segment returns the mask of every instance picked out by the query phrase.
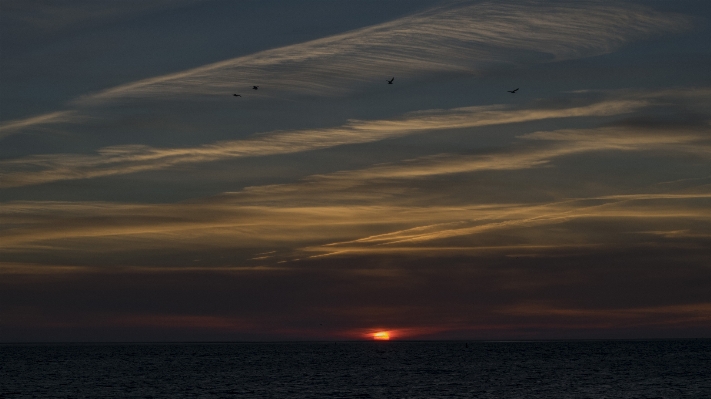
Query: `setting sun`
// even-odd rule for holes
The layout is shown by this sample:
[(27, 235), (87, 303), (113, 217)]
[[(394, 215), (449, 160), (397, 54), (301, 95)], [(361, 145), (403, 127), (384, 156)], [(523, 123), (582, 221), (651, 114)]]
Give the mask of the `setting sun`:
[(376, 340), (390, 340), (390, 333), (387, 331), (381, 331), (373, 334), (373, 339)]

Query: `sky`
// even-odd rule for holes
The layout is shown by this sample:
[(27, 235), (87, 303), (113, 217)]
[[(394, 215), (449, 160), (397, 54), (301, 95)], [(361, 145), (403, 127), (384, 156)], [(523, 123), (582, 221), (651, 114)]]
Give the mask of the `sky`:
[(0, 342), (362, 340), (385, 336), (400, 340), (631, 339), (711, 337), (711, 73), (711, 3), (705, 0), (639, 1), (242, 0), (0, 1)]

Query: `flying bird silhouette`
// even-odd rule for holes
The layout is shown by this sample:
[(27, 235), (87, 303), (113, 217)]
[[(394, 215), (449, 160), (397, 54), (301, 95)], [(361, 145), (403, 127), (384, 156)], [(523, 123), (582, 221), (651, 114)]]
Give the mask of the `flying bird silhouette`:
[(240, 97), (242, 96), (239, 94), (233, 94), (233, 96)]
[(513, 94), (514, 94), (520, 89), (518, 88), (515, 89), (510, 91), (506, 91)]
[(253, 86), (253, 90), (258, 90), (259, 86)]
[(392, 79), (388, 80), (385, 80), (389, 83), (387, 84), (393, 84), (394, 78), (394, 76)]

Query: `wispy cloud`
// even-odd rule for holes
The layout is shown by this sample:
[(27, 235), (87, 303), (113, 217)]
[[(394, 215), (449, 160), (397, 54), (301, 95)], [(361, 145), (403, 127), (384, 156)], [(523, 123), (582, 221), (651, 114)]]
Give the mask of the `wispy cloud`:
[(503, 307), (500, 312), (505, 314), (528, 317), (545, 316), (559, 318), (594, 321), (601, 327), (608, 327), (615, 326), (619, 328), (622, 323), (625, 327), (638, 326), (671, 325), (702, 323), (708, 322), (711, 303), (696, 303), (676, 305), (615, 309), (603, 308), (592, 309), (576, 308), (564, 308), (550, 304), (538, 303), (523, 303), (512, 306)]
[(503, 106), (468, 107), (446, 110), (434, 110), (409, 114), (398, 119), (367, 121), (354, 120), (342, 126), (331, 128), (278, 132), (257, 136), (249, 139), (218, 142), (189, 148), (155, 148), (143, 145), (129, 145), (100, 148), (97, 155), (63, 154), (35, 155), (23, 158), (0, 161), (0, 187), (10, 187), (45, 183), (54, 181), (91, 178), (167, 168), (178, 164), (208, 162), (233, 158), (261, 156), (292, 153), (322, 149), (341, 145), (365, 143), (430, 131), (524, 122), (555, 118), (617, 115), (631, 112), (648, 104), (642, 100), (609, 100), (585, 106), (556, 109), (514, 109)]
[[(537, 142), (534, 148), (521, 148), (488, 155), (444, 155), (407, 162), (317, 176), (293, 184), (256, 187), (239, 192), (188, 203), (147, 205), (137, 204), (32, 202), (4, 203), (0, 213), (5, 227), (0, 231), (1, 247), (8, 253), (72, 250), (82, 253), (132, 250), (233, 248), (244, 252), (243, 261), (274, 263), (293, 258), (292, 252), (304, 247), (309, 253), (329, 254), (480, 251), (496, 249), (484, 238), (493, 231), (510, 238), (500, 238), (498, 246), (503, 250), (531, 251), (568, 245), (610, 244), (608, 236), (595, 231), (543, 234), (539, 228), (595, 220), (615, 224), (624, 219), (626, 227), (648, 238), (650, 231), (683, 230), (702, 239), (709, 233), (703, 223), (711, 218), (708, 191), (673, 193), (642, 192), (634, 194), (598, 196), (542, 203), (486, 203), (469, 199), (448, 206), (432, 203), (431, 192), (409, 192), (406, 199), (402, 194), (414, 181), (457, 173), (474, 173), (498, 170), (522, 170), (549, 163), (562, 157), (579, 153), (648, 151), (666, 157), (674, 154), (697, 155), (703, 150), (708, 159), (711, 149), (705, 142), (707, 136), (693, 132), (659, 130), (643, 132), (628, 128), (612, 127), (598, 129), (539, 132), (522, 136), (523, 143)], [(530, 227), (539, 227), (537, 236), (528, 236)], [(641, 224), (633, 230), (631, 220)], [(464, 243), (451, 240), (467, 237)], [(373, 188), (392, 186), (391, 190)], [(690, 220), (699, 223), (688, 226)]]
[[(671, 65), (649, 69), (644, 56), (599, 57), (589, 62), (560, 63), (547, 68), (525, 68), (529, 65), (607, 53), (635, 40), (690, 28), (695, 18), (610, 0), (570, 1), (445, 1), (443, 6), (382, 24), (295, 45), (270, 50), (86, 94), (45, 115), (1, 122), (0, 139), (16, 133), (73, 130), (64, 137), (10, 137), (0, 159), (0, 190), (7, 201), (0, 203), (0, 304), (2, 336), (34, 339), (28, 332), (43, 330), (51, 339), (62, 339), (62, 331), (83, 331), (92, 338), (103, 328), (111, 339), (125, 339), (129, 331), (176, 331), (176, 340), (207, 336), (223, 339), (322, 337), (362, 338), (382, 327), (396, 337), (501, 337), (588, 329), (709, 328), (708, 262), (711, 245), (711, 186), (708, 179), (711, 156), (711, 88), (698, 87), (697, 70), (663, 83)], [(64, 6), (49, 5), (27, 20), (57, 31), (98, 17), (103, 22), (138, 12), (123, 5), (91, 8), (69, 16)], [(531, 94), (498, 94), (514, 105), (461, 106), (482, 103), (487, 89), (515, 75), (524, 80), (543, 75), (541, 98), (525, 103)], [(638, 69), (644, 74), (638, 85), (685, 85), (687, 89), (618, 89)], [(581, 76), (574, 71), (597, 67), (614, 69), (614, 78)], [(562, 92), (570, 87), (619, 87), (613, 90)], [(231, 97), (235, 84), (248, 87), (241, 100)], [(467, 102), (467, 86), (485, 88)], [(146, 7), (173, 7), (162, 0)], [(492, 80), (463, 78), (481, 73)], [(396, 86), (384, 84), (394, 74)]]
[[(531, 63), (590, 56), (610, 52), (624, 44), (654, 34), (683, 31), (693, 24), (693, 18), (677, 14), (665, 14), (643, 7), (607, 2), (578, 2), (571, 4), (529, 1), (521, 3), (488, 2), (475, 4), (461, 2), (444, 6), (384, 23), (333, 36), (226, 60), (192, 69), (129, 83), (80, 97), (72, 105), (83, 113), (92, 111), (85, 106), (95, 106), (108, 100), (152, 97), (169, 98), (195, 98), (206, 95), (224, 95), (238, 84), (246, 86), (257, 84), (269, 89), (269, 96), (306, 95), (341, 95), (373, 82), (381, 82), (392, 75), (413, 78), (441, 72), (477, 73), (499, 63)], [(0, 133), (7, 135), (37, 124), (47, 123), (57, 113), (49, 113), (0, 127)], [(251, 97), (266, 98), (260, 91)]]
[(113, 88), (84, 98), (81, 102), (89, 103), (110, 98), (197, 94), (223, 94), (238, 82), (249, 84), (259, 83), (276, 91), (290, 91), (309, 94), (328, 94), (341, 93), (359, 82), (379, 80), (395, 71), (400, 76), (415, 76), (435, 72), (458, 71), (476, 72), (494, 63), (536, 61), (548, 59), (530, 52), (538, 52), (557, 60), (595, 55), (612, 51), (627, 42), (656, 33), (684, 30), (690, 25), (691, 19), (685, 16), (659, 13), (643, 7), (596, 2), (557, 3), (537, 2), (511, 3), (488, 2), (476, 4), (457, 3), (381, 24), (334, 36), (236, 58), (173, 74), (153, 78)]
[[(618, 196), (594, 193), (578, 199), (526, 203), (509, 194), (504, 203), (471, 196), (443, 201), (430, 186), (444, 183), (453, 175), (478, 174), (494, 171), (510, 173), (548, 166), (576, 154), (644, 153), (658, 158), (693, 158), (705, 165), (711, 156), (710, 133), (706, 126), (617, 124), (613, 126), (585, 129), (563, 129), (522, 134), (510, 147), (482, 154), (440, 154), (399, 162), (312, 176), (294, 183), (251, 187), (240, 191), (189, 203), (167, 204), (123, 204), (92, 202), (9, 202), (0, 207), (0, 249), (13, 256), (31, 253), (38, 258), (60, 251), (81, 257), (94, 251), (113, 252), (170, 250), (221, 251), (229, 248), (240, 253), (238, 263), (248, 267), (289, 264), (290, 260), (312, 256), (355, 254), (412, 253), (418, 254), (494, 251), (535, 254), (565, 247), (576, 248), (610, 244), (609, 236), (621, 242), (636, 238), (675, 239), (671, 236), (649, 232), (686, 231), (685, 236), (698, 241), (708, 238), (708, 187), (699, 186), (697, 190), (663, 194), (643, 190)], [(158, 149), (145, 146), (106, 147), (96, 155), (65, 154), (28, 157), (0, 162), (2, 185), (6, 187), (77, 178), (85, 178), (164, 168), (183, 163), (206, 162), (231, 158), (290, 153), (393, 138), (417, 133), (558, 118), (620, 115), (661, 105), (668, 96), (677, 94), (631, 93), (581, 106), (552, 108), (472, 107), (416, 112), (389, 120), (353, 121), (335, 128), (279, 132), (185, 149)], [(622, 220), (633, 234), (599, 235), (593, 227), (584, 233), (568, 227), (564, 236), (551, 226), (568, 226), (593, 220), (619, 227)], [(499, 235), (498, 244), (485, 239), (490, 234)], [(539, 231), (535, 236), (529, 232), (533, 226)], [(558, 196), (569, 196), (563, 189)], [(514, 187), (502, 187), (512, 193)]]
[[(576, 220), (599, 220), (616, 221), (627, 220), (630, 225), (632, 220), (643, 220), (653, 223), (664, 220), (660, 225), (681, 219), (697, 220), (702, 221), (711, 219), (711, 214), (705, 206), (711, 198), (711, 194), (679, 194), (675, 195), (661, 194), (621, 195), (616, 196), (578, 199), (538, 205), (517, 204), (496, 209), (478, 209), (471, 214), (465, 209), (461, 209), (459, 215), (461, 219), (455, 222), (424, 226), (367, 237), (345, 242), (333, 243), (309, 249), (329, 255), (380, 253), (430, 252), (427, 246), (432, 244), (432, 252), (483, 251), (499, 250), (508, 251), (531, 251), (561, 248), (576, 241), (575, 233), (568, 237), (569, 243), (557, 236), (553, 243), (541, 235), (534, 243), (513, 245), (509, 242), (495, 247), (477, 244), (467, 247), (453, 248), (447, 246), (447, 240), (458, 237), (473, 237), (480, 234), (489, 234), (495, 231), (508, 232), (529, 228), (563, 224)], [(667, 201), (665, 206), (644, 204), (644, 201)], [(584, 247), (595, 243), (588, 239), (574, 245)], [(597, 244), (612, 244), (603, 239)], [(696, 235), (705, 239), (706, 235)]]
[(368, 182), (398, 179), (421, 179), (441, 175), (502, 170), (520, 170), (543, 166), (558, 158), (582, 153), (606, 151), (665, 151), (669, 153), (692, 154), (705, 158), (711, 157), (711, 147), (708, 136), (695, 131), (670, 130), (650, 132), (621, 127), (607, 127), (595, 129), (572, 129), (547, 132), (537, 132), (520, 136), (523, 140), (544, 142), (542, 146), (515, 146), (504, 152), (482, 155), (440, 154), (391, 164), (379, 165), (363, 169), (339, 172), (311, 177), (300, 183), (246, 188), (245, 193), (262, 195), (267, 194), (290, 193), (294, 195), (301, 191), (307, 192), (336, 190), (362, 186)]
[(0, 138), (7, 136), (27, 127), (34, 127), (51, 124), (77, 122), (82, 119), (76, 111), (59, 111), (22, 119), (6, 121), (7, 122), (0, 123)]
[[(655, 195), (649, 194), (575, 199), (539, 204), (516, 203), (445, 206), (440, 205), (402, 206), (383, 204), (365, 204), (358, 206), (315, 205), (308, 207), (271, 206), (259, 207), (241, 205), (228, 197), (207, 203), (128, 206), (120, 204), (27, 202), (3, 204), (4, 227), (0, 233), (0, 247), (8, 260), (18, 254), (22, 258), (31, 253), (35, 263), (33, 270), (37, 271), (47, 255), (51, 258), (60, 253), (83, 264), (85, 258), (112, 253), (176, 252), (179, 256), (183, 251), (217, 254), (230, 253), (229, 260), (213, 259), (206, 266), (238, 266), (239, 270), (270, 271), (275, 267), (285, 267), (298, 258), (315, 258), (338, 255), (418, 254), (422, 256), (495, 253), (512, 254), (544, 254), (564, 250), (588, 250), (635, 245), (674, 245), (675, 241), (692, 238), (708, 244), (711, 193), (695, 194)], [(654, 235), (650, 231), (685, 230), (684, 236)], [(193, 265), (190, 259), (182, 259), (171, 266), (189, 267)], [(5, 272), (20, 272), (23, 266), (16, 263)], [(269, 258), (254, 256), (265, 249), (271, 249)]]

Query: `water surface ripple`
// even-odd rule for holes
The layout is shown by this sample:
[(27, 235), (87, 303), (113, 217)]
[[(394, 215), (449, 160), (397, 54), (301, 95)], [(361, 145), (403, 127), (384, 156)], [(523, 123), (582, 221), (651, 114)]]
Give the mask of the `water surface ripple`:
[(30, 345), (0, 345), (0, 397), (7, 398), (459, 398), (711, 398), (711, 340), (686, 340), (681, 341), (495, 342), (392, 342), (176, 344)]

